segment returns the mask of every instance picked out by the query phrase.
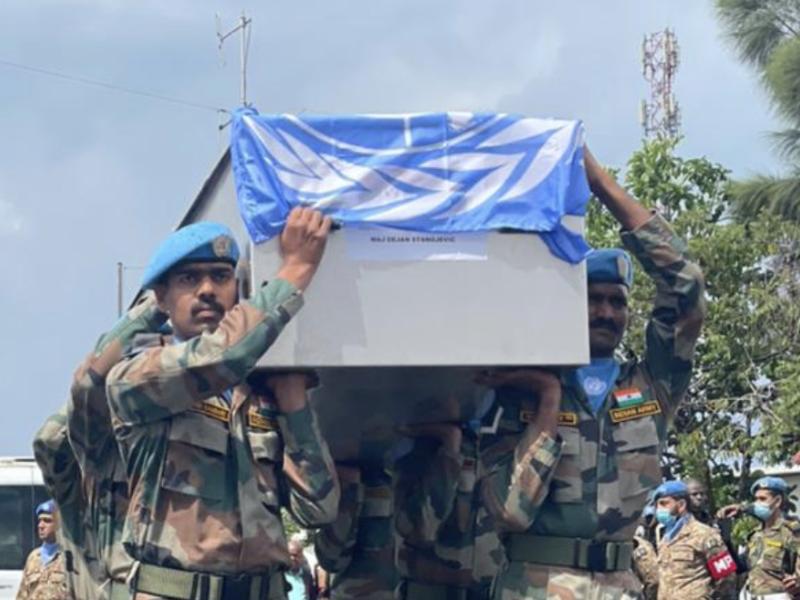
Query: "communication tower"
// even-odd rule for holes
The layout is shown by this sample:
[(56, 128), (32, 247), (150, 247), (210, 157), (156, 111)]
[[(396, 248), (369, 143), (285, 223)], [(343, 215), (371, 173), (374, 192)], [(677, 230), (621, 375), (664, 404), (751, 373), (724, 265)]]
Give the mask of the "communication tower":
[(678, 137), (680, 125), (680, 110), (673, 91), (673, 81), (679, 65), (679, 46), (674, 31), (665, 28), (665, 30), (645, 36), (642, 47), (642, 58), (643, 76), (650, 86), (650, 100), (642, 100), (640, 119), (644, 130), (645, 137)]

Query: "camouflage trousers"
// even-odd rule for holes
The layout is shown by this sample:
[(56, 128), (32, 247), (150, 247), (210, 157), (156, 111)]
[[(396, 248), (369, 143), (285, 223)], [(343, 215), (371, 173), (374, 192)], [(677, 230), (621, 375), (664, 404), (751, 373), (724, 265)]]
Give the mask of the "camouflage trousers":
[(508, 563), (495, 582), (492, 598), (496, 600), (641, 600), (641, 584), (632, 571), (621, 571), (601, 573), (563, 567), (547, 566), (515, 561)]

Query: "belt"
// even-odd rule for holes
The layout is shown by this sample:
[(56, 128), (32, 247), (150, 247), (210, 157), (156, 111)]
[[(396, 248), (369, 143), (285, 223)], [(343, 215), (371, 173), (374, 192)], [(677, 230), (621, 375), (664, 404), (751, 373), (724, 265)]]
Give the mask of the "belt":
[(400, 598), (404, 600), (484, 600), (489, 597), (488, 592), (485, 586), (479, 590), (439, 584), (431, 584), (418, 582), (410, 580), (403, 580), (400, 585), (401, 593)]
[(139, 564), (135, 580), (134, 591), (181, 600), (269, 600), (286, 599), (283, 576), (279, 573), (269, 573), (257, 575), (246, 575), (224, 576), (198, 572), (187, 571), (146, 564)]
[(550, 566), (561, 566), (587, 570), (594, 572), (625, 571), (630, 569), (633, 549), (632, 542), (606, 542), (573, 538), (524, 534), (510, 534), (505, 543), (507, 554), (510, 561), (526, 562)]

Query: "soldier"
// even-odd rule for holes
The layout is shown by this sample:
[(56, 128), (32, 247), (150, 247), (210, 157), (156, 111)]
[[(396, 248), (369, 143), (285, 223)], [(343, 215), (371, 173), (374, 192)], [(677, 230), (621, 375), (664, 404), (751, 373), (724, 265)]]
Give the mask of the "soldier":
[(708, 600), (719, 598), (730, 599), (735, 597), (736, 587), (736, 566), (721, 537), (719, 531), (698, 521), (688, 509), (689, 495), (686, 484), (679, 481), (668, 481), (659, 486), (656, 493), (656, 519), (664, 528), (664, 535), (658, 547), (658, 559), (659, 577), (658, 600)]
[(106, 388), (115, 434), (127, 468), (130, 502), (123, 537), (125, 548), (136, 562), (129, 579), (135, 600), (162, 598), (193, 600), (246, 600), (285, 599), (286, 593), (282, 573), (291, 563), (279, 511), (285, 505), (303, 527), (317, 527), (334, 520), (340, 491), (328, 449), (321, 437), (315, 415), (306, 401), (307, 374), (298, 373), (261, 375), (253, 372), (255, 364), (302, 305), (302, 291), (308, 286), (320, 262), (331, 222), (316, 211), (298, 207), (291, 212), (280, 238), (283, 263), (275, 279), (257, 290), (249, 302), (238, 302), (234, 267), (240, 254), (230, 231), (222, 225), (201, 222), (178, 230), (161, 245), (146, 269), (143, 286), (154, 289), (160, 309), (168, 315), (175, 337), (151, 336), (108, 372)]
[(658, 593), (658, 556), (654, 545), (656, 524), (655, 517), (655, 509), (652, 504), (648, 504), (643, 511), (642, 524), (635, 534), (633, 540), (632, 569), (643, 585), (643, 600), (656, 600)]
[(376, 466), (359, 467), (337, 464), (337, 471), (342, 489), (337, 520), (318, 531), (314, 538), (316, 556), (327, 573), (332, 574), (332, 582), (325, 586), (330, 598), (337, 600), (367, 599), (372, 600), (392, 600), (396, 579), (396, 571), (394, 563), (393, 504), (391, 477), (384, 468)]
[(483, 485), (485, 503), (503, 531), (509, 564), (496, 583), (495, 597), (504, 600), (556, 596), (565, 600), (599, 597), (611, 599), (636, 598), (642, 587), (630, 569), (633, 546), (631, 540), (648, 495), (661, 482), (660, 455), (669, 424), (689, 385), (695, 343), (704, 317), (703, 278), (700, 269), (688, 259), (685, 242), (678, 238), (664, 219), (641, 206), (616, 183), (586, 149), (585, 162), (590, 188), (623, 227), (622, 240), (656, 284), (656, 298), (646, 332), (644, 360), (619, 360), (613, 356), (628, 326), (628, 295), (632, 280), (632, 265), (628, 254), (620, 249), (595, 251), (587, 258), (590, 354), (591, 365), (563, 371), (559, 376), (533, 368), (487, 372), (480, 380), (498, 390), (498, 400), (511, 429), (506, 454), (498, 454)]
[(397, 567), (400, 580), (396, 596), (401, 600), (463, 600), (488, 598), (491, 583), (498, 570), (502, 553), (493, 522), (480, 504), (478, 481), (482, 474), (479, 459), (479, 441), (477, 433), (470, 427), (463, 428), (451, 423), (430, 423), (405, 427), (402, 432), (414, 439), (411, 451), (395, 462), (395, 528), (398, 536)]
[(305, 557), (303, 551), (304, 547), (302, 542), (298, 539), (291, 538), (288, 543), (290, 562), (289, 567), (286, 571), (286, 578), (289, 585), (288, 600), (315, 600), (315, 591), (313, 577), (308, 562)]
[(755, 502), (751, 504), (726, 506), (720, 509), (717, 514), (718, 519), (732, 518), (742, 514), (749, 514), (762, 521), (762, 528), (751, 534), (747, 544), (747, 562), (749, 569), (744, 589), (741, 596), (745, 600), (752, 598), (774, 600), (800, 597), (800, 588), (797, 583), (800, 572), (800, 565), (797, 560), (797, 555), (800, 548), (800, 525), (795, 521), (786, 519), (782, 509), (788, 490), (786, 482), (781, 478), (769, 476), (761, 478), (754, 483), (751, 489)]
[(706, 486), (698, 480), (691, 478), (686, 480), (686, 484), (688, 491), (688, 496), (689, 510), (696, 519), (705, 524), (715, 526), (714, 518), (710, 512), (709, 498)]
[(59, 507), (59, 539), (64, 558), (64, 566), (69, 598), (76, 600), (106, 600), (108, 591), (102, 587), (105, 571), (98, 558), (97, 537), (87, 523), (86, 509), (89, 501), (84, 492), (79, 464), (68, 441), (66, 405), (59, 412), (49, 417), (34, 438), (34, 455), (43, 475), (45, 485)]
[(37, 531), (42, 544), (31, 552), (26, 561), (19, 590), (17, 596), (17, 600), (65, 600), (69, 597), (64, 569), (63, 556), (56, 540), (56, 532), (57, 528), (55, 503), (51, 499), (39, 505), (36, 509), (37, 521)]

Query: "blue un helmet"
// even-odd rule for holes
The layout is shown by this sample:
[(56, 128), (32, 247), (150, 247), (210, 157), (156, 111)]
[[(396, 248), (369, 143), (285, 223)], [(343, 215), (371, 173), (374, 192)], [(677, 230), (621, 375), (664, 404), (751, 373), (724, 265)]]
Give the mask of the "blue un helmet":
[(633, 264), (629, 254), (624, 250), (618, 248), (594, 249), (587, 256), (587, 278), (589, 283), (618, 283), (630, 288), (633, 282)]
[(754, 495), (757, 490), (762, 489), (768, 490), (785, 496), (789, 490), (789, 487), (785, 480), (779, 477), (773, 476), (766, 476), (758, 479), (751, 487), (751, 494)]
[(656, 501), (660, 498), (665, 497), (681, 498), (685, 499), (688, 498), (688, 488), (684, 482), (675, 480), (663, 482), (656, 490), (654, 496), (654, 501)]
[(142, 288), (152, 288), (169, 271), (180, 263), (191, 262), (227, 262), (235, 266), (241, 253), (230, 229), (222, 224), (210, 222), (199, 222), (178, 229), (165, 239), (155, 252), (145, 270), (142, 282)]

